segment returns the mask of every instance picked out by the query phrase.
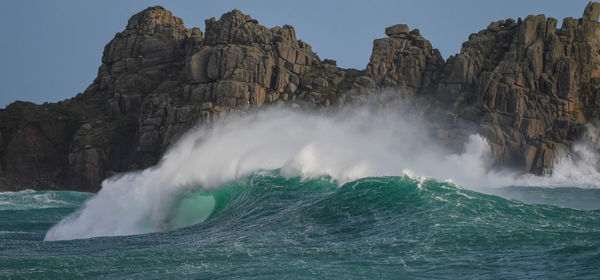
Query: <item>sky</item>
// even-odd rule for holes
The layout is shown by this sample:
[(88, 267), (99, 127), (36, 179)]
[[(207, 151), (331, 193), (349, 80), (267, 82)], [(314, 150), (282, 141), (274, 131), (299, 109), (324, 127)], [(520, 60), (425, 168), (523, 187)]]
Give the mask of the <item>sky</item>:
[(210, 1), (176, 0), (165, 1), (149, 0), (114, 0), (92, 1), (70, 0), (23, 0), (15, 1), (1, 0), (0, 21), (0, 109), (17, 100), (39, 103), (60, 101), (74, 96), (85, 89), (96, 77), (104, 46), (119, 32), (124, 29), (130, 16), (150, 6), (160, 5), (170, 10), (174, 15), (183, 19), (186, 27), (200, 27), (204, 32), (204, 20), (213, 17), (218, 18), (224, 13), (236, 8), (258, 20), (260, 24), (271, 27), (289, 24), (295, 27), (298, 38), (310, 44), (320, 57), (337, 60), (339, 67), (364, 69), (369, 60), (373, 39), (385, 37), (384, 31), (385, 27), (400, 23), (408, 24), (411, 29), (417, 28), (445, 58), (460, 52), (460, 47), (470, 34), (486, 28), (490, 22), (508, 18), (523, 18), (531, 14), (543, 14), (559, 19), (559, 25), (565, 17), (580, 18), (588, 0), (578, 0), (381, 0), (362, 1), (356, 0), (335, 1), (321, 0), (214, 0)]

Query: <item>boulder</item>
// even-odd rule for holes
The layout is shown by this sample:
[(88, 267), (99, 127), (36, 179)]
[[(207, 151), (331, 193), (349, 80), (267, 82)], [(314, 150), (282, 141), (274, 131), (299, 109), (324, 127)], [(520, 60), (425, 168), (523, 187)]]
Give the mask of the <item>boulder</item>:
[(395, 37), (403, 37), (403, 36), (408, 34), (409, 33), (409, 29), (408, 25), (404, 24), (397, 24), (386, 28), (385, 30), (385, 34), (390, 37), (394, 38)]

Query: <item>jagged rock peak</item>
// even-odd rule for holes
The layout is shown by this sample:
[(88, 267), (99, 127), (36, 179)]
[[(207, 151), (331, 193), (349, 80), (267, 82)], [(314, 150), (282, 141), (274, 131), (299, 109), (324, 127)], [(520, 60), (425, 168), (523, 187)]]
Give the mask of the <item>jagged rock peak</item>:
[(118, 33), (105, 48), (98, 76), (83, 94), (59, 104), (36, 105), (29, 103), (15, 103), (0, 112), (0, 190), (53, 187), (97, 191), (103, 179), (114, 174), (148, 167), (157, 163), (162, 153), (192, 126), (210, 126), (231, 112), (251, 112), (267, 103), (294, 108), (327, 110), (364, 102), (371, 95), (380, 97), (383, 89), (391, 89), (406, 104), (425, 104), (423, 114), (432, 116), (431, 127), (443, 142), (459, 149), (469, 134), (477, 133), (487, 138), (498, 164), (537, 174), (551, 170), (557, 150), (567, 149), (580, 134), (583, 124), (600, 118), (600, 43), (599, 2), (589, 2), (582, 19), (564, 18), (561, 29), (557, 29), (557, 20), (540, 15), (517, 20), (509, 19), (493, 22), (485, 29), (471, 35), (458, 54), (445, 61), (437, 49), (416, 30), (402, 24), (387, 27), (384, 38), (374, 40), (371, 58), (364, 71), (337, 68), (332, 60), (321, 61), (308, 44), (297, 40), (293, 26), (267, 28), (239, 10), (233, 10), (216, 19), (207, 19), (205, 40), (199, 28), (186, 29), (181, 20), (162, 7), (151, 7), (131, 17), (125, 30)]
[[(243, 12), (237, 9), (234, 9), (222, 15), (218, 21), (221, 22), (228, 22), (232, 24), (232, 27), (239, 26), (244, 24), (248, 22), (252, 22), (253, 23), (258, 24), (258, 21), (254, 19), (249, 15), (244, 14)], [(214, 22), (215, 18), (213, 17), (207, 20), (205, 21), (207, 22)]]
[(397, 24), (386, 28), (385, 30), (385, 34), (390, 37), (396, 37), (403, 36), (409, 33), (409, 30), (408, 25), (404, 24)]
[(418, 29), (414, 29), (409, 32), (409, 27), (405, 24), (396, 24), (385, 29), (385, 34), (389, 37), (374, 40), (370, 61), (366, 68), (366, 72), (369, 74), (370, 84), (380, 86), (384, 88), (389, 87), (394, 87), (405, 93), (412, 94), (418, 92), (419, 90), (432, 87), (436, 74), (444, 62), (439, 50), (433, 48), (430, 42), (422, 37)]
[[(146, 8), (146, 9), (134, 15), (130, 18), (126, 27), (122, 32), (116, 34), (114, 39), (105, 47), (105, 51), (102, 59), (102, 63), (109, 64), (128, 58), (139, 58), (144, 57), (147, 63), (153, 61), (152, 64), (168, 62), (173, 60), (175, 56), (181, 56), (183, 51), (182, 45), (185, 40), (189, 38), (198, 41), (202, 41), (202, 33), (199, 28), (186, 29), (182, 19), (177, 17), (173, 16), (171, 12), (160, 6), (156, 6)], [(124, 65), (116, 67), (118, 71), (125, 70)]]
[(267, 28), (259, 25), (257, 20), (252, 19), (251, 16), (244, 14), (239, 10), (235, 9), (222, 15), (218, 21), (213, 17), (208, 19), (205, 21), (206, 31), (206, 43), (211, 44), (222, 44), (235, 43), (250, 44), (256, 41), (260, 41), (257, 43), (268, 43), (257, 38), (256, 34), (264, 34), (268, 32)]
[(183, 26), (183, 19), (173, 16), (171, 12), (161, 6), (155, 6), (153, 7), (149, 7), (142, 11), (132, 16), (129, 20), (127, 25), (126, 30), (134, 30), (139, 31), (143, 33), (151, 34), (155, 32), (156, 27), (162, 25), (173, 25), (171, 26), (179, 25)]
[(270, 29), (259, 24), (258, 21), (236, 9), (222, 15), (218, 21), (213, 17), (205, 21), (206, 31), (204, 45), (214, 45), (233, 44), (250, 45), (257, 44), (262, 46), (269, 45), (282, 41), (284, 41), (291, 46), (298, 47), (299, 43), (296, 38), (295, 29), (289, 25), (284, 25), (281, 27), (274, 27)]
[(600, 13), (600, 3), (590, 1), (580, 19), (568, 17), (563, 20), (561, 29), (557, 29), (558, 20), (542, 15), (531, 15), (517, 21), (510, 20), (494, 22), (488, 28), (470, 36), (468, 41), (464, 43), (460, 54), (449, 58), (444, 67), (437, 89), (438, 96), (455, 104), (459, 118), (473, 123), (480, 128), (479, 134), (486, 137), (499, 162), (521, 168), (525, 172), (540, 174), (551, 171), (555, 157), (555, 152), (571, 145), (579, 136), (585, 123), (598, 119), (598, 107), (600, 103), (597, 97), (600, 90), (600, 57), (597, 52), (600, 48), (598, 37), (600, 26), (597, 20)]
[(590, 1), (586, 7), (582, 18), (583, 20), (598, 21), (598, 19), (600, 15), (600, 2)]

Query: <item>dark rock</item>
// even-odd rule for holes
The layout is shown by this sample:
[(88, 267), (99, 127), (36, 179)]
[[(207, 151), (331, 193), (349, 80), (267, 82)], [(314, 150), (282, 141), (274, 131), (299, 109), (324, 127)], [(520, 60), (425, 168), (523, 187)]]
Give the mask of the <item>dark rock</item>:
[(336, 60), (326, 59), (324, 59), (323, 62), (325, 64), (336, 66), (337, 66), (337, 64)]
[(206, 126), (224, 117), (232, 110), (242, 112), (267, 105), (284, 103), (293, 108), (345, 107), (349, 104), (366, 102), (368, 96), (383, 98), (390, 92), (431, 119), (429, 125), (433, 134), (450, 147), (461, 147), (468, 135), (477, 132), (488, 139), (499, 165), (516, 164), (522, 171), (540, 174), (552, 170), (556, 149), (568, 147), (581, 134), (584, 123), (600, 118), (600, 44), (599, 3), (589, 2), (582, 19), (565, 18), (560, 29), (556, 28), (557, 20), (541, 15), (493, 22), (486, 29), (471, 35), (458, 54), (444, 61), (438, 50), (416, 30), (402, 24), (385, 28), (386, 38), (374, 40), (370, 62), (364, 71), (338, 68), (333, 60), (321, 61), (308, 44), (296, 39), (295, 29), (290, 26), (267, 28), (237, 9), (206, 21), (206, 33), (197, 28), (186, 28), (181, 20), (162, 7), (151, 7), (133, 16), (125, 29), (106, 45), (97, 77), (83, 93), (63, 102), (39, 105), (17, 101), (0, 111), (0, 190), (37, 189), (73, 189), (85, 191), (98, 191), (102, 180), (113, 175), (154, 165), (166, 149), (194, 125)]
[[(556, 29), (557, 20), (539, 15), (527, 17), (517, 23), (510, 21), (492, 23), (488, 28), (473, 35), (464, 43), (460, 54), (449, 59), (442, 70), (437, 91), (437, 96), (448, 96), (448, 91), (453, 93), (446, 101), (456, 108), (467, 107), (483, 108), (502, 118), (486, 119), (476, 119), (463, 113), (458, 115), (471, 122), (477, 127), (494, 127), (511, 136), (509, 140), (519, 144), (500, 143), (498, 149), (494, 149), (499, 163), (513, 161), (522, 162), (522, 171), (540, 174), (551, 170), (554, 157), (553, 147), (557, 145), (569, 146), (578, 136), (577, 130), (585, 123), (596, 118), (594, 110), (585, 109), (597, 106), (587, 101), (600, 86), (596, 79), (600, 72), (598, 51), (600, 46), (595, 34), (600, 31), (600, 24), (566, 18), (561, 29)], [(586, 9), (584, 17), (597, 19), (597, 3), (590, 3)]]

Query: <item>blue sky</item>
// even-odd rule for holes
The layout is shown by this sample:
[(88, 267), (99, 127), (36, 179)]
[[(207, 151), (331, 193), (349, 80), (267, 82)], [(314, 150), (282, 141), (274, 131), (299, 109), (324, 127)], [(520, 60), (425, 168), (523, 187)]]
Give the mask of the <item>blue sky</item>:
[(422, 35), (431, 41), (434, 47), (439, 49), (445, 58), (459, 52), (461, 44), (469, 35), (487, 27), (490, 22), (501, 19), (524, 17), (530, 14), (545, 14), (560, 20), (565, 17), (580, 17), (588, 0), (543, 0), (535, 1), (513, 0), (469, 0), (441, 1), (427, 0), (317, 1), (309, 0), (299, 1), (267, 0), (259, 1), (237, 0), (189, 1), (180, 0), (164, 1), (141, 0), (131, 1), (114, 0), (94, 1), (66, 0), (47, 1), (22, 0), (18, 1), (2, 1), (0, 12), (0, 98), (0, 109), (17, 99), (37, 103), (54, 102), (71, 97), (84, 90), (95, 78), (104, 47), (113, 37), (115, 33), (123, 30), (129, 17), (149, 6), (161, 5), (172, 11), (174, 15), (182, 18), (187, 27), (200, 27), (204, 32), (204, 20), (211, 17), (219, 18), (223, 13), (236, 8), (258, 20), (260, 24), (270, 27), (290, 24), (296, 28), (297, 37), (309, 43), (321, 58), (330, 58), (338, 61), (338, 66), (363, 69), (369, 60), (373, 39), (384, 37), (384, 27), (399, 23), (406, 23), (411, 28), (419, 28)]

